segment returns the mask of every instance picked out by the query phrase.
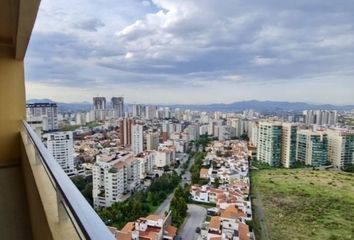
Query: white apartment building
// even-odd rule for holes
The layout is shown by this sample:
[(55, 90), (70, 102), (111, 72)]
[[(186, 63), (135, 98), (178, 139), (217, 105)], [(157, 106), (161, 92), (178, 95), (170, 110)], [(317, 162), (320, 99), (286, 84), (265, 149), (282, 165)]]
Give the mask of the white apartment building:
[(209, 127), (209, 125), (201, 125), (199, 128), (199, 135), (210, 134), (208, 133)]
[(152, 105), (147, 105), (145, 108), (145, 118), (148, 119), (152, 120), (152, 119), (156, 118), (157, 107)]
[(92, 191), (95, 208), (104, 207), (110, 207), (113, 203), (125, 200), (129, 195), (129, 193), (136, 190), (140, 185), (140, 168), (139, 161), (135, 159), (132, 153), (126, 152), (120, 152), (110, 155), (97, 156), (97, 160), (92, 169), (93, 177), (93, 191)]
[(32, 104), (26, 104), (27, 120), (27, 121), (31, 126), (34, 124), (41, 124), (43, 132), (44, 131), (51, 131), (59, 129), (58, 125), (58, 121), (57, 104), (55, 103), (34, 103)]
[(170, 166), (172, 162), (174, 162), (176, 159), (176, 150), (174, 146), (160, 146), (158, 150), (159, 151), (155, 151), (155, 166), (158, 167)]
[(75, 174), (74, 165), (74, 160), (73, 153), (74, 149), (73, 142), (73, 136), (72, 132), (57, 132), (53, 133), (45, 134), (43, 137), (46, 143), (49, 152), (53, 155), (54, 159), (58, 162), (67, 175), (71, 176)]
[(132, 145), (131, 147), (134, 154), (136, 155), (142, 152), (143, 152), (143, 126), (140, 124), (136, 124), (132, 125), (131, 135), (132, 137)]
[(189, 125), (185, 130), (184, 128), (184, 132), (188, 133), (189, 134), (189, 138), (190, 142), (192, 140), (197, 140), (199, 137), (199, 125), (195, 124), (191, 124), (193, 125)]
[(327, 130), (328, 138), (328, 158), (331, 163), (337, 168), (341, 168), (347, 164), (351, 164), (350, 163), (354, 164), (354, 131), (352, 130), (338, 129), (329, 129), (331, 130)]
[(321, 110), (307, 110), (303, 112), (305, 119), (305, 123), (308, 124), (327, 125), (332, 125), (330, 126), (337, 124), (338, 116), (337, 111)]
[(294, 124), (290, 123), (283, 123), (282, 130), (282, 159), (281, 159), (283, 168), (284, 167), (289, 168), (295, 163), (296, 159), (297, 138), (297, 132), (298, 126)]
[(136, 158), (139, 162), (140, 165), (139, 172), (140, 179), (144, 179), (147, 175), (153, 173), (153, 168), (155, 164), (155, 156), (154, 152), (150, 151), (144, 151), (144, 152), (139, 154)]

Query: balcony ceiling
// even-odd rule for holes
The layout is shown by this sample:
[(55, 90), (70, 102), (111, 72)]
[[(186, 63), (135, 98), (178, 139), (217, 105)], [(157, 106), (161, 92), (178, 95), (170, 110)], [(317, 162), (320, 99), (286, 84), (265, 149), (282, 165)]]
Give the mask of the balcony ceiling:
[(25, 54), (32, 30), (39, 6), (40, 0), (1, 0), (0, 3), (0, 50), (4, 48), (8, 49), (11, 48), (15, 58), (21, 60), (23, 59)]

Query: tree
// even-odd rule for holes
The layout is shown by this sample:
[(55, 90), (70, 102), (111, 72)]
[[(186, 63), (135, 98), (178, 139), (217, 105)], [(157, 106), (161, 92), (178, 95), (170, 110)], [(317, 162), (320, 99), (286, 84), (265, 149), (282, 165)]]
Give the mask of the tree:
[(81, 191), (85, 188), (86, 184), (87, 184), (85, 179), (81, 176), (75, 176), (71, 178), (72, 181), (77, 188)]
[(188, 211), (187, 203), (185, 198), (185, 194), (181, 186), (178, 186), (176, 190), (173, 198), (170, 205), (170, 209), (172, 212), (172, 223), (177, 227), (178, 227), (182, 224), (184, 220), (187, 215), (187, 209)]
[(216, 189), (217, 188), (220, 186), (220, 180), (218, 176), (217, 178), (215, 178), (213, 185)]
[(349, 163), (349, 164), (344, 165), (342, 169), (344, 171), (354, 173), (354, 164), (353, 163)]
[(240, 137), (240, 139), (245, 141), (249, 141), (249, 138), (247, 134), (245, 133), (243, 133)]

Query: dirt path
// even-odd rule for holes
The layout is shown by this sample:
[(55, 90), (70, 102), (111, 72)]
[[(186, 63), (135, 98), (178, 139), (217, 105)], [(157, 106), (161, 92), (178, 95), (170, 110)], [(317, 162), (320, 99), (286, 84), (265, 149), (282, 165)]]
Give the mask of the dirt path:
[(260, 193), (259, 193), (258, 189), (254, 189), (255, 191), (255, 206), (253, 206), (255, 210), (255, 213), (259, 222), (260, 230), (260, 239), (263, 240), (269, 240), (269, 232), (266, 220), (264, 209), (262, 202), (262, 198)]

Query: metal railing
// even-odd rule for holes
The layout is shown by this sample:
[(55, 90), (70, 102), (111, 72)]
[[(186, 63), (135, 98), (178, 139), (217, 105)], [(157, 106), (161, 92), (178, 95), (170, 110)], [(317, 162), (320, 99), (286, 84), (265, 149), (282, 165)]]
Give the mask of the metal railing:
[(25, 131), (27, 134), (27, 141), (31, 142), (34, 148), (36, 157), (36, 161), (40, 161), (44, 168), (57, 194), (58, 205), (64, 208), (64, 212), (66, 216), (59, 216), (59, 219), (69, 217), (80, 239), (107, 240), (113, 240), (115, 238), (108, 228), (103, 222), (79, 191), (54, 158), (48, 151), (41, 140), (25, 120), (23, 123)]

